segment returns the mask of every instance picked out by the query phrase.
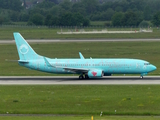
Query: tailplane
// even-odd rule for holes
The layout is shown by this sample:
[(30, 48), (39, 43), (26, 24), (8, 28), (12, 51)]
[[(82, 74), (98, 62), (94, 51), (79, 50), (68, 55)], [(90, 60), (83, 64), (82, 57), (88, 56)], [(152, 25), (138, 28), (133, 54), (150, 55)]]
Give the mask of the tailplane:
[(17, 50), (19, 55), (20, 61), (24, 61), (36, 59), (40, 56), (31, 48), (31, 47), (27, 42), (21, 35), (21, 34), (16, 32), (14, 33), (13, 33), (17, 48)]

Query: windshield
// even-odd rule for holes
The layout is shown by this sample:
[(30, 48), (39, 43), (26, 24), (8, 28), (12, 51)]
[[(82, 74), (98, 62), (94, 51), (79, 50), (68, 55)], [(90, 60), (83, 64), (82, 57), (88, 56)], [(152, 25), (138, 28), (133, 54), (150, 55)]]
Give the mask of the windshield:
[(144, 63), (144, 65), (150, 65), (150, 63)]

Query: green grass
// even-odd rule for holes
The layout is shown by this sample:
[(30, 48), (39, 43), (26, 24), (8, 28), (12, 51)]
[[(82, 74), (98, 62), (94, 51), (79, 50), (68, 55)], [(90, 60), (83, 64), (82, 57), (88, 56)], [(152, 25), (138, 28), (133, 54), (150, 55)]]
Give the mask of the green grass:
[[(160, 115), (160, 98), (159, 91), (160, 85), (103, 85), (46, 85), (42, 85), (36, 86), (32, 85), (28, 86), (19, 85), (11, 86), (2, 86), (1, 84), (0, 89), (1, 98), (0, 96), (0, 107), (1, 105), (0, 113), (3, 114), (9, 113), (10, 114), (48, 114), (83, 115), (100, 115), (101, 111), (103, 111), (103, 115)], [(116, 114), (115, 112), (116, 109)]]
[[(57, 120), (91, 120), (91, 117), (89, 116), (15, 116), (17, 117), (13, 116), (8, 116), (10, 117), (6, 116), (8, 117), (4, 116), (0, 116), (0, 119), (5, 120), (54, 120), (52, 119)], [(95, 119), (93, 120), (159, 120), (159, 117), (149, 116), (105, 116), (101, 117), (96, 116), (92, 117)]]
[[(61, 31), (61, 29), (60, 28), (56, 28), (38, 27), (19, 27), (10, 27), (5, 26), (7, 27), (0, 27), (0, 40), (10, 40), (14, 39), (13, 36), (13, 32), (19, 32), (27, 39), (96, 39), (101, 38), (99, 39), (115, 38), (119, 38), (123, 39), (128, 38), (160, 38), (160, 30), (154, 29), (153, 31), (155, 32), (151, 33), (139, 33), (133, 34), (135, 33), (129, 34), (86, 34), (70, 35), (66, 35), (58, 34), (56, 33)], [(131, 30), (131, 28), (98, 28), (100, 27), (96, 28), (94, 27), (92, 28), (78, 28), (78, 30), (83, 29), (86, 31), (97, 30), (107, 29), (108, 30)], [(62, 28), (63, 31), (71, 31), (69, 30), (75, 31), (75, 28)], [(132, 28), (133, 31), (139, 31), (139, 28)]]
[[(78, 52), (81, 51), (85, 58), (90, 58), (88, 57), (97, 58), (132, 58), (143, 59), (148, 61), (156, 66), (157, 66), (157, 70), (149, 74), (152, 75), (160, 75), (160, 46), (160, 42), (83, 42), (81, 43), (75, 42), (71, 43), (52, 43), (34, 44), (30, 44), (33, 48), (38, 54), (52, 58), (79, 58), (79, 56)], [(54, 75), (52, 74), (39, 72), (37, 71), (30, 70), (26, 68), (19, 66), (17, 62), (7, 62), (6, 59), (11, 60), (17, 60), (19, 59), (15, 44), (0, 44), (0, 72), (0, 76), (21, 76), (26, 75), (30, 76), (45, 75)]]

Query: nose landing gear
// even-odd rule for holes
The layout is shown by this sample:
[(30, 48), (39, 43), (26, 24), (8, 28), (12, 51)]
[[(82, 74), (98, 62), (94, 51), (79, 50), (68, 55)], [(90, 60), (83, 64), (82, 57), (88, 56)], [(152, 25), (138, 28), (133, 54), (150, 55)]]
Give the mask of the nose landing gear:
[(141, 79), (143, 79), (143, 76), (140, 76)]
[(142, 73), (140, 77), (142, 79), (144, 78), (142, 77), (148, 74), (149, 73)]

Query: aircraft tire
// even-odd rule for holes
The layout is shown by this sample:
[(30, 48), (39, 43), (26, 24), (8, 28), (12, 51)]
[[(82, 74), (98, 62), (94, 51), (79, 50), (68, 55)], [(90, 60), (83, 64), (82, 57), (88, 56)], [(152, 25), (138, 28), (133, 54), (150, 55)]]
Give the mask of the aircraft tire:
[(85, 75), (85, 79), (89, 79), (89, 76), (87, 75)]
[(82, 79), (84, 79), (83, 75), (80, 75), (79, 77), (80, 81)]
[(143, 76), (140, 76), (141, 79), (143, 79)]

